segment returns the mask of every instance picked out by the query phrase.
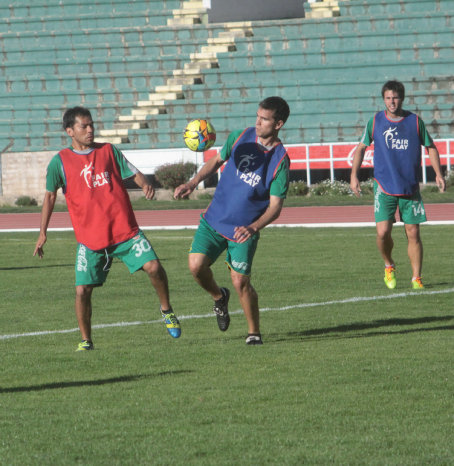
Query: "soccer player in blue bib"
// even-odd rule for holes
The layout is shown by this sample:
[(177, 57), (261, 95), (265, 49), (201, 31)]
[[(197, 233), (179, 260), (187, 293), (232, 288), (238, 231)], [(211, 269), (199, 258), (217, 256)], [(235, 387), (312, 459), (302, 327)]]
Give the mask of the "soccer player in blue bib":
[(258, 296), (250, 281), (251, 268), (259, 237), (259, 231), (279, 217), (288, 188), (289, 180), (289, 156), (277, 135), (291, 113), (286, 101), (279, 97), (268, 97), (259, 104), (255, 127), (232, 132), (220, 152), (206, 163), (191, 181), (176, 188), (174, 198), (183, 198), (189, 196), (200, 183), (216, 172), (225, 163), (225, 167), (218, 184), (211, 204), (203, 214), (189, 252), (189, 268), (197, 283), (211, 295), (214, 300), (214, 309), (220, 331), (227, 331), (231, 319), (228, 313), (229, 289), (218, 286), (212, 273), (211, 266), (223, 251), (227, 250), (226, 261), (230, 270), (232, 283), (238, 295), (248, 323), (248, 333), (246, 344), (251, 345), (262, 344), (259, 322)]
[(442, 174), (438, 151), (422, 120), (415, 114), (402, 109), (405, 93), (404, 85), (398, 81), (387, 81), (382, 88), (382, 95), (386, 109), (379, 112), (369, 120), (360, 142), (355, 151), (352, 166), (350, 186), (355, 195), (360, 196), (360, 186), (358, 175), (364, 156), (366, 148), (374, 142), (374, 208), (377, 236), (377, 246), (385, 262), (384, 282), (389, 289), (394, 289), (396, 285), (395, 264), (392, 257), (393, 241), (391, 234), (397, 208), (399, 208), (400, 218), (404, 225), (408, 243), (408, 254), (412, 269), (411, 285), (413, 289), (424, 289), (421, 277), (423, 254), (423, 246), (421, 241), (419, 224), (426, 221), (425, 211), (419, 189), (419, 175), (421, 164), (421, 145), (427, 148), (432, 167), (435, 173), (435, 180), (441, 192), (445, 190), (445, 181)]

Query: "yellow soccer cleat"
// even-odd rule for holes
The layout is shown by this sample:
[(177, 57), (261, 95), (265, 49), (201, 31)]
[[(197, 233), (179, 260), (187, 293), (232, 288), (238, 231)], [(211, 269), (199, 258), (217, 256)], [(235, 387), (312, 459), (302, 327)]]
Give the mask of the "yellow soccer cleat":
[(389, 289), (394, 289), (396, 286), (396, 284), (395, 267), (391, 266), (385, 268), (384, 282)]
[(416, 277), (418, 278), (412, 279), (412, 289), (416, 289), (414, 290), (420, 289), (424, 289), (424, 285), (423, 285), (421, 277)]
[(94, 350), (94, 346), (92, 342), (87, 340), (84, 340), (79, 343), (77, 348), (76, 351), (81, 351)]

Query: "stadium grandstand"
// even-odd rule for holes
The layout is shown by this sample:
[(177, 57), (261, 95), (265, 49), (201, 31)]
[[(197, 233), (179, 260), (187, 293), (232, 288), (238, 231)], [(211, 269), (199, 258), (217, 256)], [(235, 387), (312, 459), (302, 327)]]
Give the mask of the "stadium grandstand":
[[(217, 143), (222, 144), (230, 130), (250, 125), (254, 120), (258, 102), (269, 95), (280, 95), (290, 103), (291, 117), (280, 134), (288, 147), (296, 146), (295, 157), (308, 157), (308, 144), (356, 143), (370, 115), (382, 108), (380, 88), (387, 79), (400, 79), (406, 87), (405, 107), (421, 115), (433, 137), (445, 147), (443, 163), (449, 167), (454, 149), (453, 81), (454, 67), (454, 0), (338, 0), (299, 2), (300, 6), (287, 15), (286, 0), (279, 2), (281, 12), (269, 18), (247, 18), (247, 0), (243, 2), (244, 17), (223, 20), (222, 11), (216, 16), (216, 1), (178, 0), (36, 0), (0, 0), (0, 44), (3, 58), (0, 76), (1, 95), (0, 140), (0, 196), (39, 195), (43, 190), (45, 168), (51, 156), (69, 143), (61, 127), (62, 112), (70, 106), (83, 105), (92, 111), (97, 130), (97, 140), (113, 142), (146, 173), (151, 174), (156, 166), (177, 159), (186, 160), (196, 156), (183, 148), (182, 132), (187, 122), (195, 118), (208, 118), (217, 130)], [(301, 160), (294, 167), (308, 170), (310, 162)]]

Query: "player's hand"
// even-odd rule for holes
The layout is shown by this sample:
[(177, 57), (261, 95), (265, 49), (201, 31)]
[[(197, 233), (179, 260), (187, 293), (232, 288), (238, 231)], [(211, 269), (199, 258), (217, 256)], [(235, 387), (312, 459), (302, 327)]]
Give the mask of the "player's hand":
[(243, 243), (247, 241), (256, 233), (255, 229), (249, 226), (248, 227), (244, 226), (238, 226), (240, 227), (235, 227), (234, 232), (234, 239), (239, 243)]
[(40, 234), (40, 235), (36, 243), (35, 248), (33, 255), (34, 256), (38, 255), (38, 257), (42, 259), (44, 255), (44, 252), (43, 247), (45, 243), (47, 240), (47, 236), (44, 234)]
[(360, 185), (359, 181), (357, 177), (352, 176), (351, 178), (350, 187), (351, 191), (355, 194), (356, 197), (360, 197), (361, 193)]
[(149, 184), (145, 184), (142, 188), (144, 195), (147, 200), (149, 200), (153, 199), (155, 192), (153, 186)]
[(193, 191), (194, 191), (195, 187), (192, 183), (188, 182), (177, 187), (174, 192), (174, 199), (179, 199), (188, 197)]
[(442, 177), (438, 177), (437, 175), (436, 179), (436, 183), (438, 187), (440, 192), (444, 192), (446, 189), (446, 183), (444, 178)]

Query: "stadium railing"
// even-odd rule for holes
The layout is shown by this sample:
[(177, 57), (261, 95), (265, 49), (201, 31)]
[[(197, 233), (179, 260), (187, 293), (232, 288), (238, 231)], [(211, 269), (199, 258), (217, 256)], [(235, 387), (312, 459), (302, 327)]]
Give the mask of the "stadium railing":
[[(347, 143), (309, 144), (285, 145), (291, 162), (290, 167), (291, 170), (306, 170), (307, 184), (311, 186), (311, 171), (323, 169), (322, 170), (330, 170), (330, 182), (335, 181), (335, 171), (341, 169), (351, 169), (354, 153), (357, 143), (345, 142)], [(439, 151), (441, 164), (447, 167), (447, 171), (451, 172), (454, 162), (454, 139), (434, 140)], [(430, 160), (426, 151), (423, 147), (421, 150), (422, 158), (422, 183), (427, 184), (427, 171), (431, 166)], [(366, 152), (363, 163), (362, 168), (373, 168), (373, 146), (369, 146)], [(204, 153), (204, 163), (215, 155), (218, 149), (210, 149)]]

